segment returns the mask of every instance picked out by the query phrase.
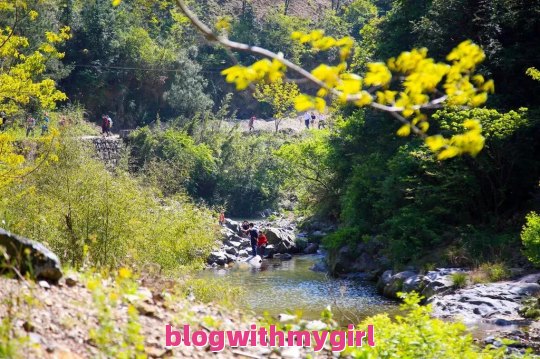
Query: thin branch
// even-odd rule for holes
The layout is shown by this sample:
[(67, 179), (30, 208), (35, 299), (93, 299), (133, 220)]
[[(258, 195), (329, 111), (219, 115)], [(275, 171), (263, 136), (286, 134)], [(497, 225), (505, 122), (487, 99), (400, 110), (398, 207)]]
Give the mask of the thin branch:
[[(300, 66), (286, 59), (281, 55), (260, 47), (229, 40), (228, 38), (216, 34), (193, 13), (186, 5), (183, 0), (175, 0), (177, 4), (190, 21), (204, 36), (210, 42), (217, 43), (227, 48), (257, 54), (267, 58), (279, 61), (288, 68), (295, 72), (302, 77), (321, 88), (323, 88), (336, 97), (342, 97), (343, 93), (331, 87), (311, 74), (311, 73)], [(426, 104), (414, 106), (411, 109), (416, 110), (440, 108), (442, 103), (447, 100), (447, 96), (443, 96), (433, 100)], [(403, 107), (389, 106), (373, 102), (369, 105), (376, 109), (394, 114), (406, 110)], [(414, 133), (423, 134), (423, 132), (402, 117), (401, 118), (394, 116), (402, 122), (405, 120), (407, 124), (411, 125)], [(349, 95), (345, 98), (347, 102), (354, 102), (360, 99), (362, 95), (358, 94), (356, 95)]]

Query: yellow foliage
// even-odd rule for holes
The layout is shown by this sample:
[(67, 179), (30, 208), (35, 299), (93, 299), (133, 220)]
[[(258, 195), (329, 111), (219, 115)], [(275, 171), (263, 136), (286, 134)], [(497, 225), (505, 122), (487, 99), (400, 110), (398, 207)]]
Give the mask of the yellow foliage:
[[(37, 100), (41, 107), (50, 109), (54, 108), (56, 103), (67, 98), (65, 94), (56, 89), (56, 83), (51, 79), (42, 76), (46, 69), (48, 58), (61, 58), (65, 55), (57, 51), (55, 45), (63, 42), (71, 37), (69, 27), (64, 27), (58, 33), (52, 32), (46, 32), (44, 42), (35, 46), (39, 50), (33, 51), (28, 50), (30, 44), (27, 38), (16, 34), (12, 28), (7, 26), (0, 29), (0, 61), (3, 65), (0, 69), (0, 111), (4, 112), (9, 115), (15, 113), (23, 106), (29, 103), (32, 98)], [(31, 21), (39, 15), (33, 10), (28, 9), (28, 5), (23, 1), (12, 2), (8, 1), (0, 1), (0, 12), (6, 12), (8, 17), (15, 11), (24, 11)]]

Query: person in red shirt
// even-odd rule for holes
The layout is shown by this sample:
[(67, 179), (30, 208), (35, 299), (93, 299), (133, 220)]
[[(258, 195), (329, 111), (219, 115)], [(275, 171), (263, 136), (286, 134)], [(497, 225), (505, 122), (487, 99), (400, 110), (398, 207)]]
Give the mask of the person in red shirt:
[(264, 255), (266, 246), (267, 246), (268, 242), (267, 238), (263, 232), (264, 231), (260, 231), (259, 234), (257, 244), (257, 254), (261, 256), (261, 259)]
[(225, 215), (223, 211), (221, 211), (219, 217), (219, 223), (222, 227), (224, 225), (225, 221)]

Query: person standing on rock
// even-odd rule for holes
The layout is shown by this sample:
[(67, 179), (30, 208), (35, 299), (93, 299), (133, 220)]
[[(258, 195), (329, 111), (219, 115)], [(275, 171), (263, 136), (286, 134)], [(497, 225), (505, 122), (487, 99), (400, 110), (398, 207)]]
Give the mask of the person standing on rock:
[(268, 243), (267, 237), (265, 235), (263, 231), (260, 231), (259, 235), (258, 236), (258, 240), (257, 244), (258, 248), (257, 247), (258, 255), (262, 258), (263, 258), (265, 253), (265, 249)]
[(259, 234), (257, 229), (255, 227), (254, 223), (249, 223), (249, 233), (253, 257), (255, 257), (257, 254), (257, 246)]
[(254, 123), (256, 119), (256, 117), (254, 116), (252, 116), (249, 121), (248, 125), (249, 131), (250, 133), (253, 129), (254, 131)]
[(249, 222), (245, 220), (244, 220), (241, 225), (240, 229), (243, 234), (247, 237), (249, 233)]
[(221, 211), (219, 215), (219, 225), (222, 226), (224, 225), (225, 221), (225, 216), (224, 211)]

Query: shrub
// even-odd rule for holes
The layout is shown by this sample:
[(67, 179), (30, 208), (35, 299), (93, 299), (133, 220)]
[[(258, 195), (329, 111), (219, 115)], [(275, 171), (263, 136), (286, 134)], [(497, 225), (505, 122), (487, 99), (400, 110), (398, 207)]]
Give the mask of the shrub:
[(521, 233), (521, 237), (523, 244), (525, 247), (525, 253), (531, 262), (538, 265), (540, 264), (540, 217), (536, 212), (532, 212), (527, 215), (525, 224)]
[(510, 272), (505, 263), (482, 263), (478, 268), (471, 272), (470, 279), (472, 283), (481, 283), (494, 282), (504, 280), (510, 278)]
[(79, 267), (88, 264), (93, 267), (107, 267), (112, 268), (124, 265), (140, 267), (147, 263), (155, 263), (165, 270), (171, 271), (183, 266), (202, 265), (216, 238), (216, 233), (213, 226), (214, 214), (203, 206), (197, 206), (184, 196), (165, 198), (157, 190), (141, 183), (120, 169), (113, 173), (106, 169), (104, 164), (92, 157), (93, 149), (66, 133), (60, 139), (59, 149), (51, 158), (57, 160), (41, 167), (36, 171), (4, 189), (0, 203), (0, 218), (8, 230), (48, 244), (62, 260), (75, 267)]
[(376, 347), (365, 346), (346, 349), (345, 353), (355, 358), (422, 358), (426, 359), (447, 358), (503, 358), (505, 347), (497, 349), (490, 347), (482, 349), (475, 345), (472, 336), (468, 333), (464, 324), (457, 322), (449, 322), (431, 318), (431, 305), (421, 306), (419, 294), (413, 293), (404, 297), (404, 303), (401, 307), (405, 314), (392, 320), (387, 313), (368, 318), (357, 327), (362, 331), (370, 324), (374, 325), (376, 332)]
[(451, 275), (451, 277), (452, 283), (454, 288), (462, 288), (466, 286), (468, 282), (468, 275), (465, 273), (460, 272), (456, 272)]

